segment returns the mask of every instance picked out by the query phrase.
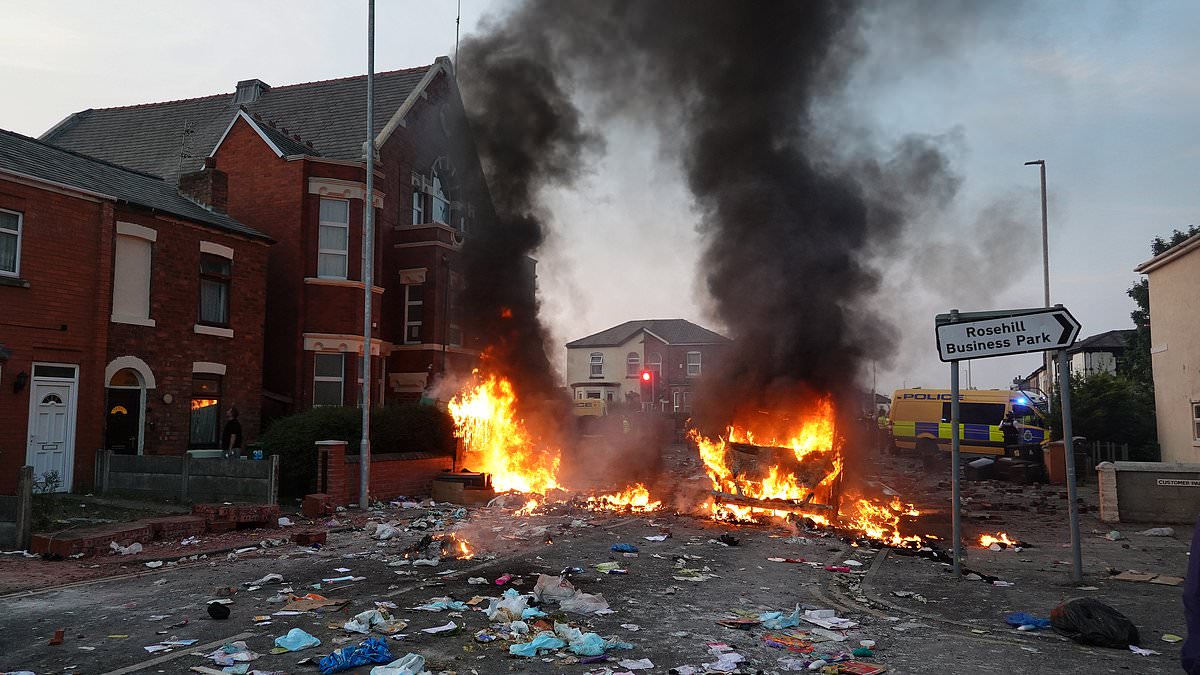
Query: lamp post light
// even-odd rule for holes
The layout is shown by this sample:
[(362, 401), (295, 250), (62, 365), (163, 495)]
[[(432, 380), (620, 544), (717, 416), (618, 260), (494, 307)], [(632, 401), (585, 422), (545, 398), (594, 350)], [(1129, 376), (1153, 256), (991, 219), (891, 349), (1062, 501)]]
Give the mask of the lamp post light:
[[(1044, 307), (1050, 308), (1050, 294), (1048, 244), (1047, 197), (1046, 182), (1046, 169), (1045, 160), (1035, 160), (1026, 162), (1025, 166), (1038, 165), (1040, 169), (1042, 240), (1044, 296)], [(1044, 363), (1043, 363), (1047, 387), (1044, 393), (1047, 399), (1047, 408), (1051, 405), (1052, 359), (1049, 351), (1043, 353)]]

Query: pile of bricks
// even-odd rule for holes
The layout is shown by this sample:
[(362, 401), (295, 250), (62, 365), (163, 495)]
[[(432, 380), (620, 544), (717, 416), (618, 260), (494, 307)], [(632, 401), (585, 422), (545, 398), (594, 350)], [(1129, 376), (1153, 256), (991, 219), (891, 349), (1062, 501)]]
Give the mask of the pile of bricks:
[(108, 551), (112, 542), (126, 547), (134, 543), (148, 543), (154, 540), (178, 540), (207, 533), (219, 533), (241, 528), (278, 528), (279, 507), (274, 505), (195, 504), (193, 514), (145, 519), (129, 523), (107, 525), (52, 534), (34, 534), (30, 549), (32, 553), (66, 557), (81, 554), (89, 555)]

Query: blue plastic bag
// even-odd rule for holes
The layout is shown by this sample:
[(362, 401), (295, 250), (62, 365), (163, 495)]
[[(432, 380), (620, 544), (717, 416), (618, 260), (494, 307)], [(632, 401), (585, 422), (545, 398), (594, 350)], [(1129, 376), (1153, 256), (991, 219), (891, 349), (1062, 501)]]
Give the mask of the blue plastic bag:
[(786, 616), (781, 612), (769, 612), (760, 614), (759, 619), (762, 623), (763, 627), (770, 630), (777, 630), (799, 626), (800, 616), (800, 610), (798, 605), (792, 614)]
[(1016, 612), (1007, 616), (1005, 620), (1008, 625), (1016, 627), (1031, 625), (1039, 629), (1051, 626), (1051, 620), (1044, 618), (1040, 618), (1024, 612)]
[(639, 552), (639, 548), (635, 545), (626, 543), (619, 543), (611, 546), (610, 550), (614, 552), (625, 552), (634, 553)]
[(531, 642), (514, 644), (509, 647), (509, 653), (517, 656), (532, 657), (536, 656), (539, 650), (555, 650), (564, 647), (567, 643), (553, 634), (547, 631), (543, 631), (536, 636)]
[(320, 660), (319, 665), (320, 671), (323, 675), (327, 675), (370, 663), (387, 663), (393, 660), (387, 644), (381, 637), (370, 637), (359, 644), (342, 648), (331, 653)]
[(298, 651), (312, 647), (318, 646), (322, 643), (319, 639), (299, 628), (292, 628), (286, 635), (276, 638), (274, 642), (275, 646), (292, 651)]

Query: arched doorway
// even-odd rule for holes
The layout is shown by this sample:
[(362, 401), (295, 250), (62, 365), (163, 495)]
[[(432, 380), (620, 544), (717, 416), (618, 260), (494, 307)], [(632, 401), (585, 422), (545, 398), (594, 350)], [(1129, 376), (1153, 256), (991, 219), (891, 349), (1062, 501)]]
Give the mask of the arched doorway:
[(143, 427), (146, 393), (146, 383), (140, 372), (129, 366), (115, 371), (108, 377), (106, 388), (105, 448), (119, 454), (140, 454), (143, 446)]

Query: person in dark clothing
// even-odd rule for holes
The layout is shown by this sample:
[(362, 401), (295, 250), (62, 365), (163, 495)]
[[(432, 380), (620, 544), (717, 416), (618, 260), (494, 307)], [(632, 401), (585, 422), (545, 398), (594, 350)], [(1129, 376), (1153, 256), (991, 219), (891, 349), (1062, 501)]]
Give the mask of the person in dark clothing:
[(1020, 433), (1017, 427), (1015, 417), (1013, 412), (1009, 411), (1005, 415), (1004, 419), (999, 423), (999, 429), (1003, 435), (1006, 454), (1012, 451), (1019, 443)]
[(1181, 656), (1181, 664), (1187, 675), (1200, 675), (1200, 521), (1198, 521), (1195, 528), (1191, 545), (1188, 569), (1184, 586), (1183, 601), (1187, 626), (1187, 635), (1182, 647)]
[(236, 407), (232, 407), (226, 412), (227, 420), (224, 426), (222, 434), (222, 444), (223, 454), (226, 459), (230, 459), (238, 457), (244, 444), (241, 425), (238, 419), (239, 413)]

